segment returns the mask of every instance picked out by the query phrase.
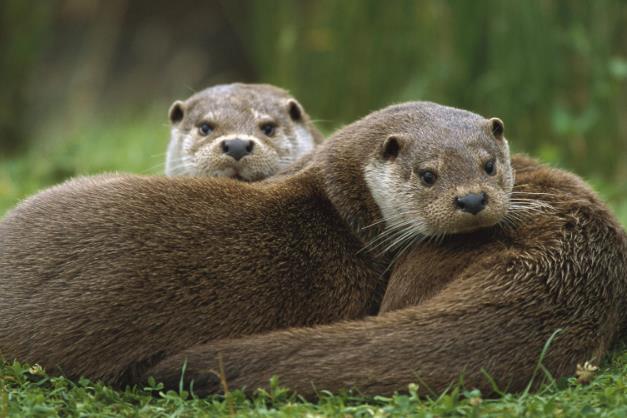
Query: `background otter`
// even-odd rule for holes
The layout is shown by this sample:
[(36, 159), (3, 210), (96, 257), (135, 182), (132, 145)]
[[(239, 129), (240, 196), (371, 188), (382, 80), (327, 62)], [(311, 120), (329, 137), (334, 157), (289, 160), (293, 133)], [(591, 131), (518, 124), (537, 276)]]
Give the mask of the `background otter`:
[(168, 147), (165, 170), (167, 175), (217, 176), (250, 181), (260, 180), (271, 176), (287, 166), (322, 142), (323, 138), (301, 105), (283, 89), (271, 85), (234, 83), (210, 87), (197, 93), (184, 101), (175, 101), (170, 108), (169, 117), (172, 126), (170, 143)]
[(378, 317), (312, 328), (293, 329), (239, 339), (219, 341), (189, 349), (160, 363), (147, 372), (170, 387), (178, 385), (182, 362), (187, 361), (186, 381), (193, 380), (195, 393), (212, 393), (222, 391), (220, 381), (207, 370), (223, 370), (230, 388), (244, 387), (249, 390), (266, 386), (271, 375), (278, 375), (282, 384), (307, 397), (314, 397), (317, 391), (353, 387), (368, 395), (387, 395), (407, 389), (407, 383), (418, 382), (422, 393), (439, 393), (462, 377), (466, 388), (477, 387), (485, 394), (495, 390), (482, 369), (490, 375), (501, 390), (520, 390), (526, 387), (534, 375), (543, 347), (554, 333), (559, 330), (542, 362), (555, 378), (572, 375), (577, 364), (589, 360), (599, 361), (627, 323), (627, 237), (613, 216), (582, 180), (571, 174), (542, 165), (522, 156), (514, 156), (513, 161), (517, 180), (512, 199), (512, 209), (506, 221), (494, 228), (447, 238), (440, 244), (423, 243), (413, 248), (395, 267)]
[[(344, 128), (322, 145), (311, 164), (296, 175), (265, 184), (248, 184), (227, 179), (138, 177), (112, 175), (74, 180), (43, 192), (23, 202), (0, 223), (0, 350), (5, 357), (40, 363), (52, 371), (57, 364), (68, 377), (88, 376), (118, 383), (129, 382), (161, 358), (207, 340), (293, 326), (304, 326), (360, 317), (377, 311), (386, 284), (387, 248), (375, 246), (382, 242), (391, 250), (404, 248), (421, 234), (457, 231), (456, 223), (441, 224), (441, 230), (418, 230), (425, 225), (422, 197), (437, 201), (465, 228), (471, 220), (479, 226), (500, 221), (512, 183), (507, 144), (502, 135), (502, 123), (496, 119), (487, 120), (473, 113), (434, 104), (417, 102), (388, 107)], [(469, 172), (463, 181), (471, 185), (480, 180), (487, 194), (481, 212), (458, 206), (452, 194), (432, 194), (442, 184), (446, 184), (446, 173)], [(370, 192), (377, 193), (377, 169), (382, 178), (409, 193), (405, 207), (416, 212), (414, 217), (386, 219)], [(401, 237), (395, 236), (399, 219), (417, 229)], [(487, 160), (499, 165), (498, 173), (486, 173)], [(433, 184), (428, 174), (439, 168), (441, 180)], [(365, 243), (375, 252), (362, 251)], [(461, 201), (471, 195), (458, 195)]]

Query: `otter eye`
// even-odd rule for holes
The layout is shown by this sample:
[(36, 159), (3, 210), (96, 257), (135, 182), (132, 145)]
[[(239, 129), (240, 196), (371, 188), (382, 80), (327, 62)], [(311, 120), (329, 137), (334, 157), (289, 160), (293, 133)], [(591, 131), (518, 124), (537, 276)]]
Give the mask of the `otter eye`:
[(494, 160), (490, 160), (485, 163), (484, 168), (485, 172), (489, 175), (492, 176), (496, 174), (496, 164)]
[(264, 123), (264, 124), (260, 126), (261, 131), (267, 136), (273, 136), (275, 132), (277, 126), (273, 123)]
[(214, 130), (213, 126), (212, 126), (208, 123), (202, 123), (199, 127), (199, 132), (202, 136), (206, 136)]
[(419, 174), (422, 182), (425, 185), (429, 187), (433, 185), (435, 182), (437, 177), (436, 176), (433, 172), (429, 171), (424, 171)]

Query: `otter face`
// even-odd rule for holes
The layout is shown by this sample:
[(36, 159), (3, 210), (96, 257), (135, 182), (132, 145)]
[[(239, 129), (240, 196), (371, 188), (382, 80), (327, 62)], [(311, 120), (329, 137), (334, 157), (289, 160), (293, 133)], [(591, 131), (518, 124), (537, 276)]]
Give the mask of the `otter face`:
[(442, 237), (449, 234), (462, 233), (497, 224), (503, 219), (509, 208), (509, 200), (513, 185), (513, 179), (508, 144), (503, 135), (504, 129), (503, 122), (497, 118), (487, 119), (466, 111), (435, 105), (438, 113), (420, 121), (417, 127), (406, 123), (403, 130), (383, 138), (372, 162), (365, 169), (366, 181), (375, 201), (379, 207), (386, 225), (386, 233), (391, 237), (389, 249), (411, 237)]
[(266, 85), (231, 84), (212, 87), (194, 95), (185, 101), (177, 101), (170, 107), (169, 116), (172, 127), (166, 162), (166, 175), (217, 176), (249, 181), (261, 180), (272, 175), (315, 147), (317, 135), (301, 105), (281, 89)]

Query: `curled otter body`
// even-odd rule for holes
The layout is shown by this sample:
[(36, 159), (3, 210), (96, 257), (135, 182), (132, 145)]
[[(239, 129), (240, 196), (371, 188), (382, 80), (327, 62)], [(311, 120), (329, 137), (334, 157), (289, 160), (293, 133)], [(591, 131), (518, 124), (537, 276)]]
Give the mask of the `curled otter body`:
[[(119, 384), (134, 382), (146, 369), (167, 356), (207, 341), (288, 327), (321, 324), (376, 313), (386, 285), (386, 269), (393, 253), (405, 249), (418, 234), (436, 234), (498, 222), (506, 209), (511, 180), (508, 149), (500, 120), (430, 103), (417, 102), (388, 107), (346, 127), (323, 144), (310, 163), (297, 174), (266, 183), (249, 184), (228, 179), (111, 175), (73, 180), (43, 192), (23, 202), (0, 223), (0, 351), (6, 358), (39, 363), (53, 373), (58, 365), (67, 377), (84, 376)], [(455, 204), (456, 191), (435, 192), (452, 180), (461, 187), (458, 198), (464, 200), (474, 186), (487, 193), (482, 210), (473, 214)], [(382, 207), (387, 192), (399, 190), (408, 196), (401, 208)], [(437, 218), (427, 223), (425, 206), (436, 205), (449, 214), (446, 224)], [(396, 236), (396, 221), (413, 227), (412, 234)], [(427, 185), (425, 172), (439, 168), (439, 180)], [(499, 165), (498, 173), (487, 174), (484, 167), (486, 160)], [(464, 178), (454, 176), (459, 169), (467, 173)]]
[(271, 85), (235, 83), (210, 87), (195, 94), (184, 101), (175, 101), (170, 108), (169, 117), (172, 126), (171, 137), (167, 152), (165, 173), (170, 176), (180, 175), (195, 176), (227, 177), (247, 181), (255, 181), (267, 178), (286, 168), (297, 159), (313, 150), (324, 139), (300, 104), (284, 90)]
[[(583, 181), (571, 174), (542, 165), (522, 156), (514, 156), (513, 161), (516, 179), (509, 218), (499, 226), (444, 239), (440, 244), (425, 242), (414, 247), (395, 265), (383, 302), (380, 316), (318, 327), (294, 329), (238, 339), (218, 341), (188, 349), (165, 360), (146, 373), (171, 386), (179, 383), (181, 363), (187, 361), (186, 379), (195, 381), (195, 393), (216, 393), (223, 389), (217, 379), (205, 371), (217, 368), (220, 357), (229, 388), (245, 387), (249, 390), (267, 386), (270, 376), (277, 375), (282, 384), (312, 399), (317, 391), (355, 388), (365, 395), (387, 395), (406, 390), (409, 383), (418, 383), (421, 394), (436, 394), (462, 379), (466, 388), (480, 388), (483, 394), (493, 393), (494, 388), (482, 370), (489, 374), (500, 390), (523, 390), (532, 379), (545, 344), (554, 336), (542, 363), (555, 378), (573, 375), (577, 364), (588, 360), (599, 361), (627, 324), (627, 236), (614, 217)], [(541, 371), (534, 382), (541, 381)]]

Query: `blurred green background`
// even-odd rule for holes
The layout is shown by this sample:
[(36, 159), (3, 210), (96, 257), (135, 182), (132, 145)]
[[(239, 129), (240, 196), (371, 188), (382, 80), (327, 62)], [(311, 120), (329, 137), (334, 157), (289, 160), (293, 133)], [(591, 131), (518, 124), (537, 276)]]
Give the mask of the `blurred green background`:
[(160, 174), (169, 133), (166, 115), (171, 102), (212, 84), (234, 81), (275, 83), (288, 89), (301, 101), (325, 133), (385, 105), (404, 100), (430, 100), (502, 118), (513, 150), (527, 152), (555, 165), (570, 169), (591, 181), (627, 226), (627, 2), (618, 0), (572, 1), (497, 1), (313, 0), (289, 1), (267, 0), (180, 1), (64, 0), (2, 0), (0, 8), (0, 214), (28, 194), (73, 175), (115, 170)]

